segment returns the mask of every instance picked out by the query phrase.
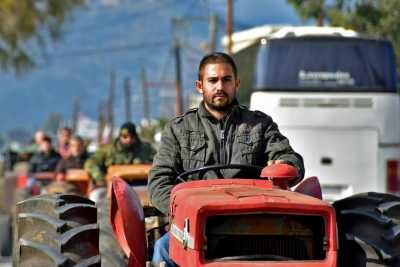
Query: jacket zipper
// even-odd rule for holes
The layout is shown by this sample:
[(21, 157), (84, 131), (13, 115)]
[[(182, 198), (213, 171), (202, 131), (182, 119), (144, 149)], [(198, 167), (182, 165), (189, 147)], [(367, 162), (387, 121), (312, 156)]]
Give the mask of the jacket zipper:
[(225, 153), (225, 134), (224, 123), (222, 121), (219, 123), (220, 129), (220, 164), (226, 164)]

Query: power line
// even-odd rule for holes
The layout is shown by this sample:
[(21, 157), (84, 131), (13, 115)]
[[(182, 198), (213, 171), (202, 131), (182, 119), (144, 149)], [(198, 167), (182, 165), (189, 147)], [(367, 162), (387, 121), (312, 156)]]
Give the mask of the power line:
[(99, 48), (87, 49), (77, 50), (51, 56), (49, 56), (50, 60), (68, 57), (76, 57), (89, 56), (101, 54), (105, 54), (125, 51), (129, 50), (133, 50), (146, 49), (151, 47), (155, 47), (166, 46), (166, 42), (151, 42), (147, 43), (135, 44), (107, 47)]
[[(147, 8), (149, 9), (134, 12), (121, 16), (112, 17), (110, 20), (106, 21), (102, 21), (102, 26), (100, 26), (94, 23), (91, 25), (85, 27), (81, 27), (80, 26), (79, 31), (75, 31), (75, 29), (73, 29), (69, 31), (64, 31), (64, 34), (68, 34), (69, 35), (77, 33), (81, 33), (86, 34), (93, 31), (99, 30), (103, 30), (105, 29), (104, 25), (106, 25), (110, 27), (115, 27), (115, 24), (125, 23), (128, 22), (132, 22), (132, 18), (133, 19), (139, 18), (136, 16), (143, 16), (158, 10), (162, 10), (171, 5), (170, 3), (169, 3), (161, 5), (151, 8)], [(107, 9), (112, 10), (112, 8), (100, 8), (103, 9)]]

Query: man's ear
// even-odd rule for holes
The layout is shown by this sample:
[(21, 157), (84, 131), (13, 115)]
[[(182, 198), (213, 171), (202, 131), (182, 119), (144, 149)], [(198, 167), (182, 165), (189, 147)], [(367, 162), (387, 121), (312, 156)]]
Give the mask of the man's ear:
[(239, 89), (240, 83), (240, 79), (236, 79), (235, 81), (236, 89), (237, 91)]
[(203, 94), (203, 90), (202, 81), (198, 80), (196, 80), (195, 83), (196, 88), (197, 92), (200, 92), (198, 93)]

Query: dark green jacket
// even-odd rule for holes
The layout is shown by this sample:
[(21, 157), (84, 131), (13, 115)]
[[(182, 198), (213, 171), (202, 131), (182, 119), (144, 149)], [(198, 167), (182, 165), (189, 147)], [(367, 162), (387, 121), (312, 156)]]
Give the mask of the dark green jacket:
[(108, 167), (112, 165), (136, 164), (145, 163), (151, 163), (154, 157), (155, 151), (150, 144), (140, 141), (136, 143), (133, 149), (128, 151), (124, 150), (119, 142), (117, 140), (112, 144), (104, 145), (97, 150), (94, 155), (87, 160), (84, 165), (84, 169), (90, 173), (91, 177), (95, 180), (99, 180), (104, 179)]
[[(153, 166), (150, 172), (148, 185), (150, 197), (153, 205), (163, 213), (168, 214), (169, 199), (171, 190), (176, 183), (175, 178), (183, 172), (208, 165), (223, 164), (250, 164), (266, 167), (268, 160), (283, 160), (297, 167), (301, 177), (296, 183), (300, 181), (304, 175), (303, 159), (300, 155), (293, 151), (287, 138), (280, 133), (277, 126), (269, 116), (259, 111), (251, 111), (240, 105), (234, 105), (232, 112), (219, 122), (200, 104), (199, 108), (191, 110), (183, 115), (172, 120), (166, 125), (162, 137), (161, 144), (153, 162)], [(228, 170), (223, 173), (225, 177), (235, 177), (237, 170)], [(204, 176), (206, 178), (216, 177), (215, 173), (211, 173)], [(200, 179), (199, 176), (194, 175), (188, 179)]]

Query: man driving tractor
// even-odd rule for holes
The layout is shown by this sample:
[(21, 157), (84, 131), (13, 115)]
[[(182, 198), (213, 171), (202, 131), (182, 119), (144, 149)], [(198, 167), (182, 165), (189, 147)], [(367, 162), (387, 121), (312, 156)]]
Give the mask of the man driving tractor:
[[(169, 201), (171, 190), (179, 181), (175, 180), (177, 176), (187, 171), (206, 166), (215, 165), (246, 164), (262, 166), (284, 163), (297, 167), (300, 175), (291, 185), (297, 184), (304, 176), (303, 158), (293, 150), (287, 138), (280, 133), (277, 124), (267, 115), (258, 111), (251, 111), (237, 102), (236, 95), (240, 82), (237, 76), (237, 69), (233, 60), (229, 55), (222, 53), (212, 53), (204, 57), (199, 64), (198, 78), (195, 82), (196, 90), (203, 95), (203, 99), (198, 108), (192, 109), (170, 121), (166, 126), (163, 133), (160, 147), (154, 159), (153, 165), (149, 175), (149, 192), (152, 204), (167, 216), (169, 212)], [(154, 249), (153, 262), (165, 261), (168, 266), (175, 266), (168, 254), (169, 234), (167, 233), (157, 241)], [(244, 177), (244, 174), (233, 168), (222, 172), (225, 177)], [(215, 173), (210, 171), (201, 176), (197, 175), (188, 176), (188, 180), (215, 178)]]
[(132, 164), (148, 163), (152, 162), (155, 152), (151, 145), (139, 139), (138, 134), (137, 136), (135, 125), (130, 122), (125, 122), (120, 128), (119, 135), (112, 144), (109, 144), (102, 147), (91, 157), (86, 161), (84, 166), (85, 170), (89, 172), (96, 186), (105, 186), (105, 176), (108, 168), (112, 165), (121, 164), (121, 165)]

